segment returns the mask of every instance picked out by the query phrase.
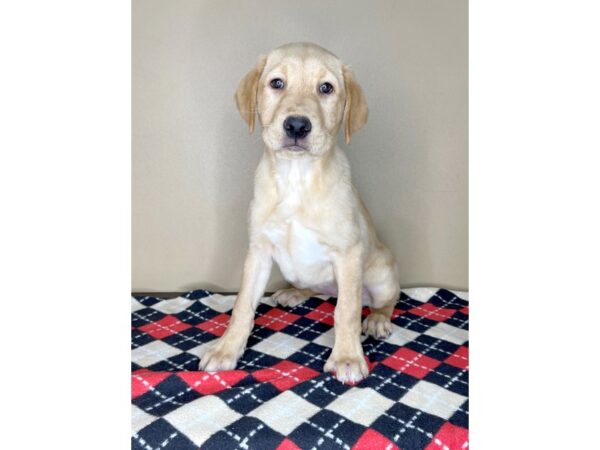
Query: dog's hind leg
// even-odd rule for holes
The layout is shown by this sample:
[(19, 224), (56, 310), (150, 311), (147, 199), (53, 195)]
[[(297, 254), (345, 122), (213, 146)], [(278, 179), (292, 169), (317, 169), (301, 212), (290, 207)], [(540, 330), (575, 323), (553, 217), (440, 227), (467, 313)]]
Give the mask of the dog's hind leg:
[(374, 262), (364, 274), (364, 285), (371, 297), (370, 313), (368, 317), (363, 321), (362, 328), (363, 333), (378, 339), (384, 339), (388, 337), (391, 332), (391, 318), (395, 305), (399, 299), (400, 291), (400, 287), (397, 273), (396, 264), (389, 250), (384, 248), (376, 258)]

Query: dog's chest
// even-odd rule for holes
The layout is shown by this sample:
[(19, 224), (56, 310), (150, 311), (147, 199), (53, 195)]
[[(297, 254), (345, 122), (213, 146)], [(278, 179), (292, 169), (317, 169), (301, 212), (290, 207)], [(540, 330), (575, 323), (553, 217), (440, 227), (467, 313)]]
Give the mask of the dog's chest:
[(319, 235), (296, 220), (288, 219), (281, 222), (271, 222), (264, 228), (264, 232), (273, 246), (274, 252), (274, 258), (279, 265), (286, 279), (291, 282), (308, 277), (313, 271), (318, 271), (330, 263), (327, 247), (319, 240)]
[(273, 256), (286, 280), (299, 287), (314, 287), (327, 282), (333, 278), (333, 271), (327, 245), (323, 242), (323, 238), (306, 217), (302, 215), (302, 210), (308, 201), (313, 201), (308, 193), (311, 173), (308, 166), (300, 164), (291, 164), (278, 171), (278, 185), (280, 196), (279, 202), (263, 226), (263, 231), (273, 246)]

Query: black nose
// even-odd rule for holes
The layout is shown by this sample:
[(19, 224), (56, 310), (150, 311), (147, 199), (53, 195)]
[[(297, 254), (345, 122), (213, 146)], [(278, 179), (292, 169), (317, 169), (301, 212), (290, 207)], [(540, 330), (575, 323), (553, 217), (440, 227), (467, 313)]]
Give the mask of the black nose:
[(306, 117), (298, 116), (288, 116), (283, 123), (283, 127), (288, 137), (297, 139), (305, 137), (311, 130), (311, 124), (310, 120)]

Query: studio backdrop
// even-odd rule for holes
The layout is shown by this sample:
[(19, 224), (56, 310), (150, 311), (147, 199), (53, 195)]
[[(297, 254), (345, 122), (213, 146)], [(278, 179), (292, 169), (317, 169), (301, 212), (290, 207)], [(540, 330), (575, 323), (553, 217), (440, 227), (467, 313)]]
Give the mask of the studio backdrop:
[[(254, 171), (263, 150), (259, 129), (252, 136), (236, 110), (233, 96), (239, 81), (263, 54), (280, 45), (295, 41), (312, 41), (333, 52), (352, 68), (366, 95), (370, 111), (368, 124), (353, 137), (350, 145), (340, 144), (350, 159), (354, 183), (373, 218), (381, 240), (389, 246), (398, 261), (402, 286), (433, 286), (468, 289), (468, 22), (467, 0), (327, 0), (271, 0), (251, 1), (229, 0), (133, 0), (132, 91), (133, 129), (132, 170), (132, 291), (174, 292), (202, 288), (220, 291), (238, 291), (248, 241), (246, 216), (252, 193)], [(267, 290), (287, 286), (275, 265)]]

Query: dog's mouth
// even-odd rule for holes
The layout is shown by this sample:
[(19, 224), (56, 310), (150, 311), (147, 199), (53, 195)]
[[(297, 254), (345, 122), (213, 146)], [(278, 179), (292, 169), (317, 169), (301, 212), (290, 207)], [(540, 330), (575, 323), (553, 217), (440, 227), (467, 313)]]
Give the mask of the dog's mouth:
[(294, 152), (304, 152), (309, 151), (306, 141), (306, 139), (297, 139), (299, 138), (292, 139), (286, 138), (282, 144), (282, 149), (288, 150)]
[(301, 145), (295, 144), (289, 144), (291, 145), (286, 145), (282, 146), (282, 148), (290, 151), (296, 152), (309, 151), (309, 149)]

